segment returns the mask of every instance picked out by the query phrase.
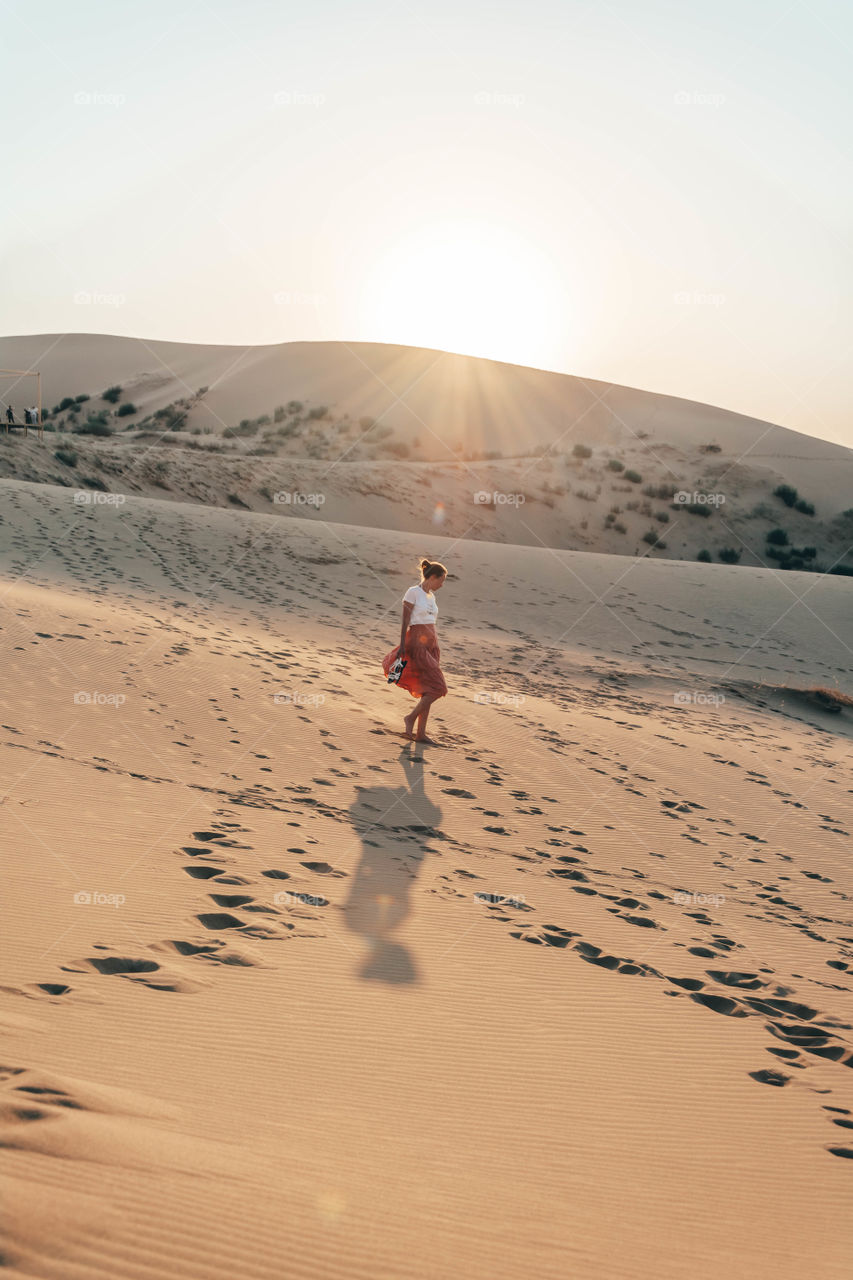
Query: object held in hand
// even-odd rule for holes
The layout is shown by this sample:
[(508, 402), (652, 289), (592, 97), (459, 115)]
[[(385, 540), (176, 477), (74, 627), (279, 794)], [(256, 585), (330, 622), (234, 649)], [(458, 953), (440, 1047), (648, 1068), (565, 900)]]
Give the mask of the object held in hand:
[(387, 680), (388, 683), (396, 683), (398, 682), (407, 663), (407, 660), (398, 658), (391, 668)]

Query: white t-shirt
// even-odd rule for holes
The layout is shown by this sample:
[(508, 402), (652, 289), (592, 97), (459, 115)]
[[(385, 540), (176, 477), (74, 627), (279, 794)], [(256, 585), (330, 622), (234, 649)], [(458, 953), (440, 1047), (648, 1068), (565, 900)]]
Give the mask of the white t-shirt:
[(437, 617), (438, 609), (434, 594), (428, 593), (418, 584), (409, 588), (403, 597), (403, 601), (414, 605), (410, 620), (410, 625), (417, 624), (435, 624)]

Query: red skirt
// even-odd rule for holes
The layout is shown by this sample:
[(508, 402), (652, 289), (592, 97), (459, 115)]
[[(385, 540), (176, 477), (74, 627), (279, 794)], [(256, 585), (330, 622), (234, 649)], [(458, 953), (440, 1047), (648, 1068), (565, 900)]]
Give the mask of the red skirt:
[[(406, 690), (417, 699), (426, 694), (432, 694), (438, 697), (447, 696), (447, 686), (440, 667), (440, 650), (434, 624), (414, 624), (409, 626), (406, 637), (405, 655), (407, 662), (397, 686)], [(398, 645), (381, 660), (386, 679), (398, 655)]]

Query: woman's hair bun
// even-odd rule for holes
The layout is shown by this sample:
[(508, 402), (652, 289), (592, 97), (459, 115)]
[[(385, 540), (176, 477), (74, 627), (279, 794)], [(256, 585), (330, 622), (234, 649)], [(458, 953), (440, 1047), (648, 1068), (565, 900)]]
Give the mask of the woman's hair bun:
[(447, 574), (447, 570), (444, 565), (438, 562), (431, 562), (428, 558), (424, 558), (420, 563), (421, 572), (424, 578), (432, 576), (442, 576)]

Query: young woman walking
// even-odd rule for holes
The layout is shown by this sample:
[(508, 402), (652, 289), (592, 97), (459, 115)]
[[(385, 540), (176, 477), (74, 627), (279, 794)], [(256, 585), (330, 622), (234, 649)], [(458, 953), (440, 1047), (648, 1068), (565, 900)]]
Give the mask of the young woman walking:
[[(447, 686), (440, 667), (440, 652), (436, 631), (438, 607), (434, 596), (446, 581), (447, 569), (441, 564), (424, 558), (421, 563), (422, 582), (409, 588), (403, 598), (402, 628), (400, 645), (385, 655), (382, 664), (386, 678), (398, 658), (406, 658), (406, 665), (397, 684), (419, 700), (410, 714), (404, 717), (404, 734), (418, 742), (433, 742), (426, 734), (426, 726), (430, 708), (433, 702), (447, 694)], [(413, 729), (417, 721), (417, 733)]]

